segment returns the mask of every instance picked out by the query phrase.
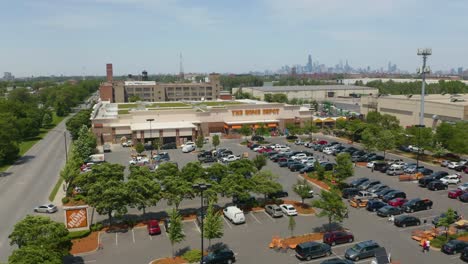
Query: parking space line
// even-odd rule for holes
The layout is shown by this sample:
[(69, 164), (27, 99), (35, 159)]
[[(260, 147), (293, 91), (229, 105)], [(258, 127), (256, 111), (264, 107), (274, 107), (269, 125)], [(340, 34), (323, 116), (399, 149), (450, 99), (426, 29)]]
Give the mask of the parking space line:
[(320, 257), (316, 259), (310, 261), (302, 262), (303, 263), (313, 263), (321, 261), (323, 261), (331, 259), (336, 258), (336, 256), (331, 256), (327, 257)]
[(250, 213), (250, 214), (255, 220), (256, 221), (260, 224), (263, 224), (252, 214), (254, 213)]
[(230, 229), (232, 229), (232, 227), (230, 223), (229, 223), (225, 217), (223, 217), (224, 221), (226, 222)]
[(118, 234), (116, 231), (115, 236), (115, 243), (117, 247), (118, 245), (118, 240), (117, 236), (118, 238)]
[(193, 222), (198, 232), (201, 233), (201, 229), (200, 228), (196, 222)]
[(339, 255), (332, 251), (332, 254), (340, 259), (343, 259), (343, 257)]
[(267, 215), (269, 219), (271, 219), (275, 224), (276, 222), (276, 220), (274, 218), (264, 211), (262, 212)]
[(152, 240), (152, 236), (150, 234), (149, 236), (150, 240)]
[(359, 242), (353, 242), (349, 243), (345, 243), (340, 245), (333, 246), (332, 249), (337, 248), (348, 246), (351, 246), (358, 243)]
[(135, 245), (135, 235), (133, 227), (132, 229), (132, 236), (133, 242)]

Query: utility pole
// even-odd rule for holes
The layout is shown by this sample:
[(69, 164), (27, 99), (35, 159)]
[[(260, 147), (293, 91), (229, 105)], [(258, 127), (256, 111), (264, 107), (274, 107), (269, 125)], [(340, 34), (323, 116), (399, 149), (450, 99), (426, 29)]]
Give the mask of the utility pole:
[(418, 56), (422, 56), (423, 60), (423, 64), (422, 67), (417, 70), (418, 73), (422, 75), (422, 86), (421, 95), (420, 108), (419, 125), (415, 125), (418, 129), (417, 149), (417, 161), (416, 172), (418, 171), (420, 154), (422, 149), (420, 143), (420, 134), (421, 134), (420, 130), (425, 127), (424, 122), (424, 114), (425, 108), (424, 110), (425, 96), (425, 81), (426, 73), (430, 73), (430, 68), (426, 66), (428, 56), (432, 55), (432, 49), (428, 48), (424, 48), (422, 49), (418, 49), (417, 54)]

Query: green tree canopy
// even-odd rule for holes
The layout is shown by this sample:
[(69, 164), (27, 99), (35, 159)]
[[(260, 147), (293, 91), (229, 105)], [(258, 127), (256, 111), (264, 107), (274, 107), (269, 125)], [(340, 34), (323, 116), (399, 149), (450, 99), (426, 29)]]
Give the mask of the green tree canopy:
[(382, 151), (383, 151), (384, 155), (384, 159), (386, 156), (386, 151), (394, 149), (396, 146), (396, 140), (394, 132), (390, 130), (381, 130), (377, 136), (378, 140), (376, 140), (376, 146), (377, 150)]
[(251, 180), (252, 184), (252, 191), (259, 194), (263, 194), (266, 201), (268, 193), (269, 194), (274, 193), (282, 190), (282, 186), (281, 184), (277, 182), (278, 176), (269, 171), (259, 171), (253, 176)]
[(201, 149), (202, 147), (203, 149), (204, 141), (204, 137), (201, 135), (200, 134), (197, 138), (195, 143), (196, 143), (197, 148)]
[(312, 189), (312, 188), (308, 183), (306, 179), (302, 179), (304, 180), (298, 180), (296, 184), (294, 185), (293, 186), (293, 191), (301, 198), (302, 202), (303, 205), (304, 203), (304, 199), (309, 197), (310, 193), (310, 192)]
[(172, 209), (168, 214), (169, 215), (170, 223), (168, 230), (168, 236), (171, 243), (172, 251), (172, 255), (175, 256), (175, 254), (174, 245), (181, 242), (185, 240), (185, 235), (183, 231), (182, 224), (182, 219), (176, 209)]
[(209, 241), (209, 248), (211, 245), (211, 240), (217, 238), (221, 238), (224, 234), (223, 230), (224, 226), (222, 216), (220, 213), (221, 212), (217, 212), (213, 209), (213, 205), (214, 204), (210, 203), (207, 210), (205, 219), (203, 225), (204, 234), (204, 238), (207, 238)]
[(354, 175), (354, 168), (353, 164), (351, 160), (351, 157), (349, 153), (339, 153), (337, 156), (336, 161), (335, 172), (335, 176), (338, 182), (340, 183), (344, 180)]
[(145, 149), (143, 143), (139, 142), (135, 145), (135, 148), (136, 152), (140, 154), (145, 151)]
[(250, 126), (246, 124), (243, 124), (239, 131), (239, 133), (245, 137), (246, 137), (252, 134), (252, 131)]
[(63, 256), (59, 253), (49, 249), (42, 247), (39, 245), (33, 245), (31, 246), (25, 246), (20, 248), (13, 251), (12, 255), (8, 258), (8, 263), (13, 264), (36, 264), (40, 263), (49, 264), (62, 264), (63, 262), (62, 260)]
[(88, 172), (79, 174), (73, 182), (73, 185), (80, 187), (85, 194), (87, 193), (91, 186), (98, 182), (102, 183), (108, 181), (124, 181), (124, 172), (125, 166), (118, 164), (107, 163), (103, 163), (98, 166), (94, 166), (92, 170)]
[(260, 171), (267, 163), (267, 158), (263, 155), (259, 154), (261, 155), (256, 155), (253, 160), (252, 159), (254, 165), (256, 168), (256, 169)]
[(219, 146), (220, 142), (220, 140), (219, 135), (214, 135), (212, 138), (212, 143), (215, 149), (217, 146)]
[(79, 131), (78, 136), (78, 138), (73, 142), (76, 155), (83, 160), (87, 159), (90, 155), (94, 154), (96, 149), (97, 145), (96, 139), (94, 135), (89, 129), (86, 125), (83, 125)]
[(322, 210), (316, 216), (323, 217), (328, 217), (328, 225), (330, 229), (333, 221), (342, 222), (347, 212), (347, 208), (343, 201), (341, 197), (335, 190), (327, 191), (322, 190), (320, 195), (320, 199), (312, 201), (312, 206)]
[(159, 183), (155, 181), (153, 177), (149, 173), (138, 174), (138, 175), (134, 173), (129, 179), (124, 186), (127, 188), (129, 203), (130, 207), (134, 208), (135, 207), (140, 210), (142, 210), (144, 215), (147, 207), (154, 206), (158, 203), (162, 196), (161, 189)]
[(49, 217), (27, 215), (24, 219), (15, 224), (13, 232), (9, 235), (10, 245), (15, 245), (20, 248), (31, 246), (35, 246), (43, 248), (49, 251), (52, 251), (62, 256), (68, 255), (71, 248), (71, 241), (68, 236), (69, 232), (63, 223), (54, 222)]

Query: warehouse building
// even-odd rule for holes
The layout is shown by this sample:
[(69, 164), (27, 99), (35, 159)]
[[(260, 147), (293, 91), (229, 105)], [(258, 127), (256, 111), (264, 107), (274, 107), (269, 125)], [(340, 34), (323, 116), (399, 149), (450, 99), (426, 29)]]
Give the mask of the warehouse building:
[(305, 86), (273, 86), (251, 87), (233, 88), (232, 92), (234, 95), (238, 91), (251, 94), (255, 97), (265, 101), (265, 94), (274, 94), (281, 93), (287, 95), (288, 100), (297, 99), (304, 99), (320, 101), (343, 97), (365, 96), (374, 94), (378, 94), (378, 89), (376, 88), (362, 86), (348, 85), (309, 85)]
[[(420, 95), (387, 95), (389, 96), (371, 97), (362, 97), (360, 106), (362, 114), (366, 115), (370, 111), (378, 111), (383, 114), (389, 114), (397, 117), (400, 121), (400, 125), (405, 126), (411, 126), (419, 123), (420, 109), (420, 103), (421, 99)], [(424, 126), (434, 128), (442, 122), (447, 122), (468, 121), (468, 95), (433, 94), (425, 96)]]
[(238, 100), (236, 101), (199, 102), (184, 103), (180, 102), (164, 103), (148, 103), (120, 104), (103, 101), (95, 105), (91, 116), (93, 132), (96, 136), (99, 144), (108, 143), (118, 143), (124, 137), (135, 141), (146, 142), (158, 137), (163, 143), (175, 142), (178, 146), (188, 140), (194, 140), (199, 135), (206, 137), (214, 133), (225, 135), (236, 134), (243, 125), (248, 125), (253, 131), (260, 126), (265, 126), (273, 134), (284, 131), (288, 123), (303, 126), (306, 121), (312, 121), (315, 126), (334, 126), (337, 119), (344, 117), (318, 117), (313, 115), (309, 108), (300, 106), (275, 103), (268, 103), (251, 100)]
[(179, 101), (185, 100), (190, 101), (213, 100), (220, 98), (220, 92), (222, 88), (220, 84), (219, 74), (209, 74), (209, 82), (197, 82), (187, 83), (183, 82), (177, 83), (159, 83), (154, 81), (140, 80), (130, 80), (126, 81), (120, 80), (119, 81), (113, 80), (113, 71), (112, 64), (106, 64), (107, 76), (107, 80), (101, 84), (99, 91), (101, 100), (116, 103), (120, 103), (129, 102), (130, 97), (138, 97), (141, 101), (150, 102)]

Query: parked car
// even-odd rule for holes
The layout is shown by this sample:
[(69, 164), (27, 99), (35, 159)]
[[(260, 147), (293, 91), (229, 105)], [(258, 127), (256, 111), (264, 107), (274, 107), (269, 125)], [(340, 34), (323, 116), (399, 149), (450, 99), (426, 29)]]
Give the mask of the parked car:
[(464, 193), (458, 197), (459, 200), (463, 202), (468, 202), (468, 192), (466, 192)]
[(464, 261), (464, 262), (468, 262), (468, 247), (466, 247), (462, 252), (460, 256), (460, 259)]
[(53, 204), (44, 204), (46, 205), (41, 205), (34, 208), (34, 212), (41, 213), (54, 213), (58, 211), (58, 207)]
[(387, 202), (393, 199), (398, 198), (406, 198), (406, 193), (405, 193), (401, 191), (394, 191), (389, 193), (388, 193), (381, 199), (385, 202)]
[(466, 192), (460, 189), (453, 189), (455, 190), (450, 190), (448, 193), (448, 198), (455, 199), (457, 198), (465, 193)]
[(363, 183), (363, 182), (368, 181), (369, 181), (369, 179), (364, 177), (356, 179), (352, 181), (351, 181), (350, 185), (353, 187), (356, 187)]
[(466, 191), (468, 190), (468, 182), (464, 183), (458, 186), (457, 188), (461, 190)]
[(443, 162), (442, 160), (440, 164), (441, 166), (442, 167), (448, 167), (448, 166), (450, 162), (449, 160), (443, 160)]
[(468, 242), (459, 240), (450, 240), (450, 241), (446, 243), (442, 246), (441, 251), (447, 254), (456, 254), (463, 251), (466, 248), (468, 248)]
[(245, 223), (245, 217), (243, 211), (241, 210), (236, 206), (227, 206), (223, 211), (223, 215), (234, 224), (240, 224)]
[(252, 141), (264, 141), (264, 137), (257, 135), (253, 135), (251, 138)]
[[(441, 218), (447, 216), (445, 215), (447, 214), (443, 213), (433, 219), (432, 222), (432, 223), (434, 226), (438, 226), (439, 220)], [(452, 224), (457, 221), (461, 219), (461, 218), (456, 210), (455, 212), (454, 210), (455, 218), (454, 216), (455, 220), (456, 221), (452, 221), (454, 222), (449, 224)]]
[(287, 216), (296, 216), (297, 214), (297, 212), (293, 205), (287, 204), (281, 204), (280, 207), (283, 213)]
[(122, 148), (123, 147), (131, 147), (133, 146), (133, 142), (132, 140), (128, 140), (121, 143)]
[(404, 205), (402, 204), (405, 204), (408, 200), (404, 198), (395, 198), (391, 200), (387, 202), (387, 204), (394, 207), (400, 207)]
[(208, 253), (208, 255), (204, 256), (203, 255), (202, 263), (207, 264), (231, 263), (233, 263), (236, 261), (234, 252), (230, 249), (228, 248), (224, 248), (219, 250), (218, 250)]
[(455, 175), (448, 175), (440, 179), (441, 182), (447, 185), (450, 184), (457, 184), (461, 182), (461, 181), (458, 175), (454, 174)]
[(283, 215), (281, 208), (277, 205), (273, 204), (271, 205), (266, 205), (265, 208), (265, 212), (269, 214), (270, 216), (275, 217), (282, 217)]
[(186, 145), (182, 147), (182, 152), (184, 153), (188, 153), (194, 151), (196, 147), (195, 145), (189, 145), (191, 144), (187, 145)]
[(376, 198), (376, 195), (372, 193), (365, 191), (359, 191), (358, 194), (353, 197), (353, 198), (357, 200), (370, 199)]
[(400, 175), (404, 174), (404, 173), (403, 169), (396, 167), (390, 167), (386, 172), (387, 175), (391, 175), (393, 176)]
[(166, 143), (161, 146), (161, 149), (165, 150), (168, 149), (177, 149), (177, 146), (175, 142), (170, 142), (172, 143)]
[(342, 198), (349, 199), (347, 198), (353, 197), (359, 193), (359, 189), (357, 188), (346, 188), (342, 190)]
[(362, 183), (364, 184), (359, 185), (359, 189), (364, 190), (366, 190), (378, 184), (380, 184), (382, 183), (378, 180), (371, 180), (369, 181)]
[(368, 241), (359, 242), (352, 247), (347, 249), (345, 253), (345, 258), (348, 259), (355, 261), (359, 261), (359, 260), (375, 256), (375, 251), (380, 248), (381, 248), (379, 244), (376, 242), (372, 240), (368, 240)]
[(390, 188), (387, 185), (383, 184), (379, 184), (375, 185), (367, 189), (369, 190), (366, 190), (372, 193), (376, 193), (381, 190), (386, 188)]
[(385, 189), (376, 193), (377, 197), (382, 199), (384, 196), (392, 192), (397, 191), (397, 190), (390, 188), (389, 189)]
[(161, 234), (161, 230), (159, 225), (159, 221), (157, 220), (150, 220), (147, 222), (147, 226), (148, 234), (151, 235)]
[(334, 167), (334, 164), (329, 162), (322, 162), (321, 161), (320, 166), (324, 167), (325, 171), (332, 171)]
[(300, 171), (301, 174), (315, 171), (315, 168), (316, 167), (307, 165), (301, 169), (300, 169), (299, 173)]
[(452, 169), (456, 169), (454, 168), (458, 166), (458, 162), (449, 162), (447, 166), (447, 168)]
[(295, 172), (295, 171), (299, 171), (304, 168), (306, 167), (306, 165), (299, 162), (296, 162), (294, 163), (290, 166), (289, 167), (290, 171)]
[(111, 145), (106, 143), (106, 144), (103, 145), (103, 151), (104, 153), (109, 152), (111, 152)]
[(373, 212), (375, 212), (381, 208), (387, 205), (387, 204), (381, 201), (377, 200), (369, 200), (366, 206), (366, 210)]
[(425, 210), (429, 210), (432, 208), (433, 204), (432, 200), (426, 199), (415, 198), (410, 200), (404, 204), (403, 204), (402, 208), (405, 212), (412, 213), (418, 211)]
[(448, 189), (448, 185), (443, 183), (442, 181), (436, 180), (431, 182), (427, 185), (427, 189), (434, 191), (439, 190), (444, 190)]
[(400, 215), (402, 212), (400, 208), (399, 207), (395, 207), (388, 205), (387, 205), (377, 210), (377, 215), (383, 217), (387, 217), (393, 215)]
[(199, 161), (202, 163), (208, 163), (215, 162), (218, 160), (214, 157), (212, 156), (205, 156), (200, 158), (199, 157)]
[(351, 232), (345, 231), (330, 231), (332, 232), (328, 232), (324, 233), (323, 238), (323, 243), (333, 246), (337, 244), (350, 243), (354, 241), (354, 236)]
[(421, 220), (418, 218), (414, 216), (406, 215), (402, 215), (394, 218), (394, 225), (398, 227), (402, 227), (404, 228), (408, 226), (418, 226), (421, 224)]
[(305, 243), (298, 244), (295, 249), (296, 253), (296, 257), (301, 260), (305, 260), (309, 261), (313, 258), (328, 256), (332, 254), (331, 247), (328, 245), (323, 243), (313, 242), (305, 242)]
[(387, 168), (390, 166), (385, 162), (375, 162), (373, 167), (375, 171), (376, 170), (379, 171), (383, 168), (385, 168), (383, 167)]

